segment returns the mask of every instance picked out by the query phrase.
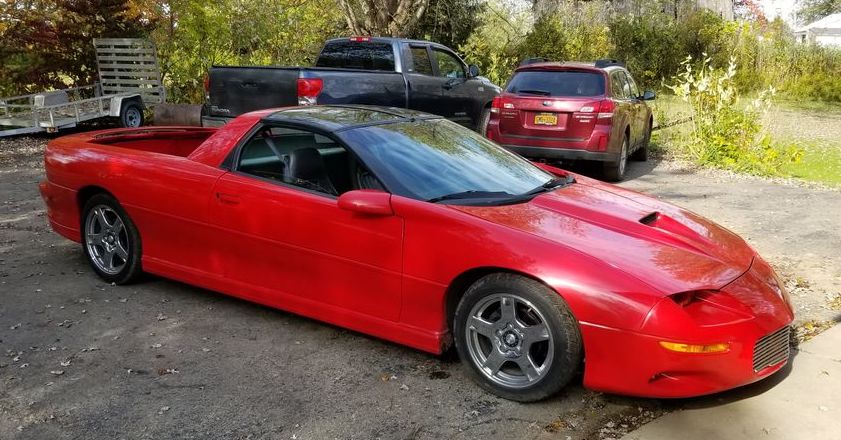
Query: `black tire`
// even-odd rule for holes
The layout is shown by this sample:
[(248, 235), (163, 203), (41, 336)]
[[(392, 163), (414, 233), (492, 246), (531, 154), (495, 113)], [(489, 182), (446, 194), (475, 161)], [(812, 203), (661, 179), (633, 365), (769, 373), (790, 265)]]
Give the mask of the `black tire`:
[(648, 160), (649, 156), (649, 146), (651, 137), (652, 129), (652, 122), (650, 119), (647, 124), (645, 136), (642, 143), (639, 148), (635, 151), (631, 157), (631, 159), (644, 162)]
[(480, 116), (477, 128), (477, 132), (483, 136), (487, 137), (487, 127), (489, 122), (490, 116), (490, 108), (484, 108)]
[[(98, 276), (107, 282), (120, 285), (127, 284), (137, 281), (142, 275), (141, 259), (142, 251), (140, 236), (136, 227), (131, 219), (115, 198), (107, 194), (101, 193), (93, 196), (87, 200), (82, 211), (81, 222), (81, 238), (83, 250), (91, 266)], [(112, 270), (108, 270), (106, 261), (110, 254)], [(118, 222), (123, 228), (117, 227)]]
[[(461, 298), (454, 315), (454, 342), (459, 355), (473, 379), (484, 389), (500, 397), (521, 402), (533, 402), (552, 396), (568, 384), (580, 367), (582, 359), (582, 343), (578, 323), (559, 294), (535, 280), (514, 274), (500, 273), (485, 276), (474, 283)], [(547, 339), (537, 342), (531, 341), (526, 345), (529, 333), (516, 333), (521, 337), (519, 350), (502, 352), (512, 346), (507, 338), (512, 331), (502, 312), (504, 298), (521, 298), (522, 302), (514, 302), (514, 321), (520, 326), (530, 319), (545, 323)], [(476, 307), (480, 308), (478, 316), (482, 316), (482, 304), (491, 303), (501, 297), (498, 320), (490, 321), (496, 340), (480, 335), (475, 325)], [(526, 371), (518, 366), (524, 354), (528, 354), (527, 365), (536, 365), (535, 359), (539, 360), (541, 352), (544, 357), (539, 370), (531, 369), (536, 378), (527, 378)], [(480, 362), (481, 356), (486, 356), (484, 365), (491, 363), (491, 355), (503, 360), (495, 374), (483, 368)], [(514, 380), (518, 376), (510, 374), (512, 370), (521, 372), (521, 384), (508, 386), (500, 381), (499, 375), (511, 376)], [(483, 340), (488, 355), (476, 353), (481, 349)]]
[(144, 122), (144, 114), (142, 105), (138, 102), (133, 100), (131, 101), (123, 102), (122, 104), (119, 118), (121, 127), (126, 128), (137, 128), (143, 126)]
[(604, 177), (609, 181), (618, 182), (624, 178), (627, 162), (629, 147), (629, 140), (627, 134), (623, 135), (619, 158), (613, 162), (605, 162), (603, 170)]

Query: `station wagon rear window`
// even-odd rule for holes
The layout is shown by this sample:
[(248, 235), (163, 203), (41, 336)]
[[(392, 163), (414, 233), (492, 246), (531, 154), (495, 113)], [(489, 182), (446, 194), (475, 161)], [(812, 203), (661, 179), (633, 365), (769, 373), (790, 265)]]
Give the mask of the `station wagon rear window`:
[(601, 73), (595, 72), (569, 71), (522, 71), (515, 74), (508, 85), (506, 91), (510, 93), (540, 96), (569, 97), (588, 97), (605, 95), (605, 82), (604, 77)]
[(327, 67), (372, 70), (395, 71), (395, 60), (392, 45), (387, 43), (346, 41), (330, 43), (325, 46), (317, 60), (316, 67)]

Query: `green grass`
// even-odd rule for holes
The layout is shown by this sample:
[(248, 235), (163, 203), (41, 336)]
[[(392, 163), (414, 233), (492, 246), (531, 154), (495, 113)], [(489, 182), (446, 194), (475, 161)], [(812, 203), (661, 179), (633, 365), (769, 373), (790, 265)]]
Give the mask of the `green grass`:
[(834, 186), (841, 186), (841, 145), (826, 145), (809, 144), (800, 146), (803, 148), (803, 156), (799, 162), (785, 165), (782, 171), (787, 175), (808, 181), (818, 182)]
[[(783, 143), (793, 143), (804, 151), (800, 161), (784, 165), (781, 170), (784, 177), (789, 177), (841, 187), (841, 137), (833, 134), (836, 130), (841, 134), (841, 129), (834, 129), (833, 120), (837, 120), (837, 126), (841, 128), (841, 105), (808, 101), (795, 101), (783, 99), (774, 99), (774, 108), (791, 112), (775, 116), (772, 109), (771, 117), (796, 118), (795, 123), (779, 124), (767, 127), (775, 140)], [(689, 113), (688, 105), (673, 95), (663, 94), (658, 96), (654, 104), (654, 110), (658, 122), (665, 123), (685, 116)], [(683, 124), (663, 130), (658, 137), (658, 145), (661, 150), (669, 150), (669, 136), (684, 133), (689, 128), (689, 124)], [(807, 118), (818, 114), (825, 122), (817, 130), (828, 130), (832, 132), (820, 139), (815, 139), (810, 129), (800, 130), (804, 126), (811, 127), (815, 120)], [(749, 102), (749, 98), (742, 98), (743, 103)], [(774, 124), (773, 120), (769, 123)]]

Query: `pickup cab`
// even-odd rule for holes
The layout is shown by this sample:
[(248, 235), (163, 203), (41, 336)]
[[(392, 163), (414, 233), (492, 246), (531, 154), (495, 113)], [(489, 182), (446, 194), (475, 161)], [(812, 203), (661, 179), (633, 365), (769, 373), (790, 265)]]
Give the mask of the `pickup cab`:
[(451, 49), (433, 42), (395, 38), (352, 37), (327, 40), (314, 67), (215, 66), (210, 69), (205, 82), (206, 98), (205, 115), (202, 119), (203, 126), (219, 126), (241, 114), (265, 108), (321, 104), (364, 104), (406, 108), (439, 115), (478, 131), (483, 131), (489, 117), (491, 102), (502, 90), (481, 76), (477, 66), (467, 64)]

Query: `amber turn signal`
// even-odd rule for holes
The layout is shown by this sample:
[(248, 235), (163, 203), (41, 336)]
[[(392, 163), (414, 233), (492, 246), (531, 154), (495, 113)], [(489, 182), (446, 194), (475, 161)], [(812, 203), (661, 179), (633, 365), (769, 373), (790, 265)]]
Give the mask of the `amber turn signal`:
[(716, 353), (728, 351), (731, 344), (727, 343), (719, 343), (707, 345), (703, 345), (687, 344), (664, 341), (660, 341), (660, 345), (664, 348), (671, 351), (685, 353)]

